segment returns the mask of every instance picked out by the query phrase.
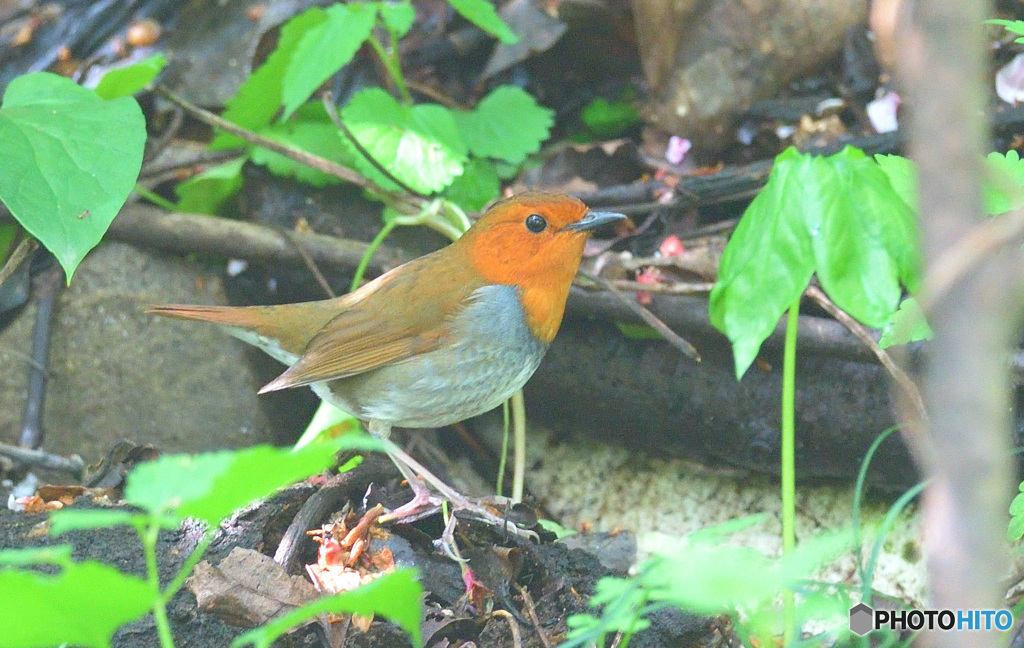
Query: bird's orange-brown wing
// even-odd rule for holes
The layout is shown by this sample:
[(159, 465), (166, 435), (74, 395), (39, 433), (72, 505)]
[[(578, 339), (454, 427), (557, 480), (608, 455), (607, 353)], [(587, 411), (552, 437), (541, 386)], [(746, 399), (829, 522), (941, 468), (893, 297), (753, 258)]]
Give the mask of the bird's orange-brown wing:
[(349, 296), (347, 305), (313, 337), (297, 362), (260, 391), (265, 392), (351, 376), (436, 349), (442, 344), (448, 332), (451, 320), (474, 291), (485, 284), (465, 263), (458, 263), (449, 247), (442, 256), (436, 253), (419, 258), (375, 280)]

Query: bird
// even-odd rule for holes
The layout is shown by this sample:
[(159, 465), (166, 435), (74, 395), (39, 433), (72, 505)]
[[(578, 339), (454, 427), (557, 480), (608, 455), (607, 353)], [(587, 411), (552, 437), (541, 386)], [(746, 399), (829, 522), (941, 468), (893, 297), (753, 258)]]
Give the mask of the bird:
[[(216, 323), (232, 335), (263, 350), (289, 367), (259, 391), (263, 393), (307, 385), (323, 400), (367, 423), (370, 433), (386, 440), (392, 427), (433, 428), (452, 424), (494, 409), (522, 387), (538, 367), (561, 324), (570, 287), (582, 260), (585, 244), (593, 229), (627, 218), (621, 213), (591, 210), (574, 196), (545, 192), (526, 192), (495, 202), (462, 236), (446, 247), (396, 267), (344, 296), (325, 300), (281, 305), (236, 307), (168, 304), (149, 307), (148, 312), (159, 316)], [(435, 509), (439, 501), (416, 477), (422, 476), (454, 506), (495, 523), (494, 517), (443, 483), (392, 443), (386, 450), (414, 490), (414, 500), (387, 515), (388, 519), (418, 515), (422, 510)]]

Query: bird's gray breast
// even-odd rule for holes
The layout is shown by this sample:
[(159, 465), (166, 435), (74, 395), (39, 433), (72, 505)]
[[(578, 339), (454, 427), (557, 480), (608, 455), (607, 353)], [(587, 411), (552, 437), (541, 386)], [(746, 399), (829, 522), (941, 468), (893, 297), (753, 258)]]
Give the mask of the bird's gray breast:
[(335, 397), (328, 399), (364, 420), (376, 420), (403, 427), (432, 427), (450, 424), (493, 409), (522, 387), (538, 368), (548, 346), (534, 337), (527, 324), (515, 286), (490, 285), (475, 290), (464, 308), (453, 318), (451, 330), (440, 348), (364, 374), (333, 382), (329, 386)]

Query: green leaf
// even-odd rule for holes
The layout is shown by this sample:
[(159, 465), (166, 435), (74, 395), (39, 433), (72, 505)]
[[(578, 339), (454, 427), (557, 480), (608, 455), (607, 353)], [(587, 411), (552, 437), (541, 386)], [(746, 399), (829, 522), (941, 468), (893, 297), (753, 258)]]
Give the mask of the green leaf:
[[(991, 19), (990, 20), (982, 21), (986, 24), (991, 24), (1003, 26), (1008, 31), (1014, 34), (1024, 35), (1024, 21), (1017, 20)], [(1013, 41), (1016, 43), (1024, 43), (1024, 38), (1018, 38)]]
[(920, 262), (915, 214), (893, 189), (885, 172), (861, 151), (848, 147), (839, 153), (824, 159), (816, 167), (821, 171), (808, 179), (817, 194), (813, 205), (806, 205), (804, 211), (812, 237), (817, 273), (824, 290), (835, 303), (863, 324), (878, 328), (889, 322), (897, 308), (902, 292), (900, 281), (913, 292), (920, 286)]
[(624, 337), (628, 339), (639, 340), (659, 340), (663, 339), (663, 335), (649, 325), (641, 324), (618, 322), (614, 323)]
[[(223, 118), (247, 129), (257, 130), (271, 123), (283, 102), (283, 79), (301, 40), (308, 31), (327, 21), (327, 13), (319, 7), (314, 7), (288, 20), (281, 28), (277, 46), (262, 65), (249, 76), (232, 99), (227, 102)], [(244, 141), (233, 135), (221, 131), (208, 146), (212, 150), (221, 150), (245, 145)]]
[(920, 211), (919, 204), (917, 174), (916, 165), (910, 160), (904, 157), (896, 155), (883, 155), (879, 154), (874, 157), (877, 164), (888, 177), (891, 186), (896, 193), (916, 214)]
[(548, 138), (554, 121), (554, 113), (549, 109), (539, 106), (533, 96), (520, 88), (506, 85), (498, 87), (489, 94), (470, 112), (456, 111), (454, 115), (460, 131), (473, 155), (496, 158), (515, 164), (521, 163), (528, 155), (539, 151), (541, 143)]
[(257, 648), (266, 648), (286, 632), (308, 620), (325, 613), (339, 614), (343, 613), (367, 616), (376, 615), (387, 617), (398, 624), (410, 637), (414, 646), (422, 646), (421, 620), (423, 590), (417, 579), (417, 571), (413, 569), (397, 569), (353, 590), (326, 597), (303, 606), (263, 626), (241, 635), (231, 643), (232, 648), (251, 645)]
[(193, 455), (171, 455), (140, 465), (129, 474), (125, 491), (125, 500), (144, 508), (154, 515), (166, 515), (168, 520), (196, 517), (214, 526), (237, 509), (280, 488), (317, 473), (329, 467), (336, 452), (341, 449), (380, 450), (383, 446), (379, 440), (366, 436), (347, 435), (330, 443), (310, 445), (297, 451), (269, 446), (258, 446), (238, 451), (224, 451)]
[(319, 406), (306, 428), (294, 446), (295, 451), (317, 441), (321, 435), (338, 426), (343, 426), (352, 430), (359, 430), (362, 426), (358, 419), (325, 401), (321, 401)]
[(987, 214), (995, 216), (1024, 207), (1024, 162), (1015, 150), (1011, 150), (1004, 154), (993, 152), (987, 156), (987, 181), (984, 188), (984, 195)]
[(518, 41), (518, 37), (501, 18), (498, 14), (493, 4), (487, 0), (448, 0), (452, 7), (465, 18), (484, 31), (498, 38), (500, 42), (511, 45)]
[(640, 123), (641, 119), (640, 113), (631, 102), (610, 102), (606, 99), (597, 97), (581, 111), (581, 119), (591, 131), (600, 137), (615, 137), (621, 134)]
[(287, 67), (282, 83), (282, 97), (284, 105), (284, 118), (288, 117), (302, 104), (330, 77), (352, 60), (355, 54), (370, 35), (376, 22), (377, 8), (375, 3), (334, 4), (325, 10), (327, 20), (309, 29), (301, 38)]
[(243, 183), (241, 174), (245, 158), (235, 160), (211, 167), (199, 174), (179, 184), (174, 190), (180, 199), (176, 208), (183, 212), (216, 215), (221, 205), (241, 188)]
[(78, 264), (99, 241), (132, 190), (140, 170), (146, 136), (145, 121), (137, 102), (129, 96), (104, 102), (93, 91), (80, 87), (68, 79), (49, 73), (37, 73), (18, 77), (8, 85), (0, 112), (0, 159), (4, 164), (0, 176), (0, 199), (23, 226), (55, 255), (65, 270), (69, 282)]
[[(354, 136), (373, 158), (400, 180), (418, 192), (431, 193), (446, 187), (462, 171), (467, 160), (467, 149), (457, 130), (451, 111), (437, 104), (402, 105), (381, 88), (367, 88), (354, 96), (342, 110), (342, 118)], [(355, 161), (359, 171), (387, 188), (398, 188), (360, 155)]]
[(902, 301), (892, 320), (883, 329), (879, 342), (879, 346), (884, 349), (890, 346), (930, 339), (933, 337), (933, 333), (922, 311), (915, 298), (909, 297)]
[(463, 171), (445, 190), (444, 195), (465, 211), (480, 211), (490, 202), (500, 196), (500, 182), (493, 166), (489, 161), (479, 158), (472, 158), (466, 165)]
[(121, 97), (131, 96), (141, 91), (156, 78), (168, 62), (161, 52), (135, 64), (113, 69), (106, 73), (95, 88), (95, 93), (104, 99), (113, 99)]
[(69, 544), (63, 544), (49, 547), (9, 549), (0, 550), (0, 565), (9, 566), (27, 566), (49, 564), (47, 565), (67, 566), (72, 564), (72, 557), (73, 547)]
[(29, 648), (68, 645), (103, 647), (109, 646), (113, 634), (120, 626), (146, 615), (158, 595), (144, 580), (124, 574), (112, 567), (93, 561), (68, 564), (60, 573), (54, 575), (15, 569), (0, 569), (0, 648)]
[(710, 296), (711, 321), (732, 340), (737, 376), (742, 376), (785, 310), (794, 302), (806, 286), (812, 272), (816, 270), (825, 291), (836, 304), (866, 325), (879, 327), (890, 321), (901, 296), (900, 282), (913, 292), (920, 284), (920, 257), (914, 211), (892, 186), (889, 173), (859, 151), (848, 147), (838, 154), (825, 158), (803, 155), (790, 148), (779, 156), (766, 186), (748, 208), (722, 256), (718, 281)]
[(1015, 496), (1010, 505), (1009, 510), (1011, 517), (1008, 527), (1007, 534), (1008, 541), (1015, 542), (1024, 537), (1024, 481), (1019, 486), (1019, 493)]
[(808, 179), (816, 173), (817, 158), (802, 155), (790, 147), (776, 158), (775, 165), (765, 186), (748, 207), (721, 256), (718, 279), (710, 295), (709, 312), (712, 323), (732, 341), (737, 378), (741, 377), (757, 355), (760, 345), (775, 328), (781, 316), (806, 288), (814, 270), (813, 251), (810, 234), (801, 216), (802, 210), (815, 208), (816, 195), (807, 187)]
[(53, 512), (50, 516), (50, 522), (49, 535), (56, 536), (75, 530), (109, 528), (123, 525), (134, 526), (145, 521), (145, 516), (130, 511), (119, 509), (62, 509)]
[[(323, 120), (292, 120), (271, 125), (262, 129), (260, 134), (279, 142), (290, 145), (348, 167), (355, 166), (355, 154), (354, 149), (334, 125), (325, 116)], [(292, 177), (318, 187), (340, 183), (340, 179), (334, 176), (270, 150), (256, 146), (251, 153), (252, 162), (266, 166), (273, 174)], [(317, 106), (322, 114), (322, 107)]]
[(380, 14), (387, 28), (395, 38), (400, 38), (409, 32), (415, 20), (415, 10), (410, 2), (406, 1), (398, 2), (390, 2), (386, 1), (379, 4), (379, 8)]

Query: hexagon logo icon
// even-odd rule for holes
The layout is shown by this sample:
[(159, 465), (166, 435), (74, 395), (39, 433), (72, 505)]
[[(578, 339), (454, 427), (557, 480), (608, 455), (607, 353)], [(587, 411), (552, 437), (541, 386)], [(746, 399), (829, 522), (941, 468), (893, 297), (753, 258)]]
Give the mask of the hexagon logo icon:
[(873, 629), (873, 609), (865, 603), (860, 603), (850, 608), (849, 626), (851, 631), (859, 636), (863, 636)]

